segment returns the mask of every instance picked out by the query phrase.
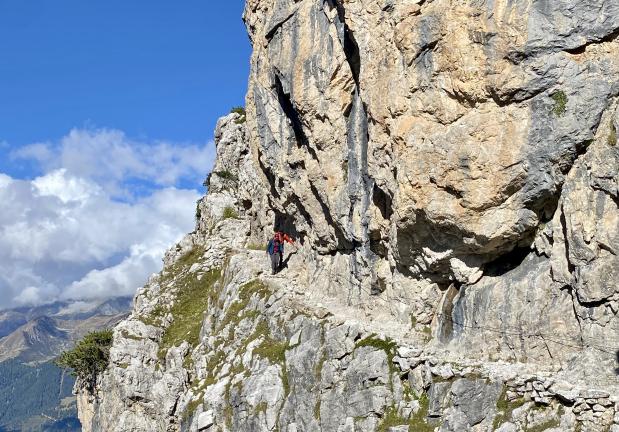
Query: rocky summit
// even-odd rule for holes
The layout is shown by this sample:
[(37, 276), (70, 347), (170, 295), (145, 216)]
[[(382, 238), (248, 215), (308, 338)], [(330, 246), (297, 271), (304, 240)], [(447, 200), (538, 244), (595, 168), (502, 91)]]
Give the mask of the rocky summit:
[[(616, 143), (619, 120), (619, 0), (453, 0), (246, 0), (244, 19), (254, 49), (245, 111), (237, 110), (219, 121), (216, 132), (217, 160), (207, 182), (208, 194), (198, 202), (196, 230), (167, 252), (164, 268), (137, 293), (132, 314), (115, 328), (110, 364), (92, 393), (77, 386), (80, 415), (85, 431), (278, 431), (286, 432), (523, 431), (619, 432), (619, 150)], [(283, 271), (273, 276), (264, 249), (276, 226), (294, 238), (295, 245), (287, 245)]]

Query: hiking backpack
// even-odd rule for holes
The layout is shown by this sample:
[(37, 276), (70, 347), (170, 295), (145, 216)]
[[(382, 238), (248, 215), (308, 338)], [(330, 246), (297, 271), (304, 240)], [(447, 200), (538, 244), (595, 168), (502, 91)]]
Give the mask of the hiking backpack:
[(281, 245), (283, 241), (282, 236), (280, 232), (278, 232), (274, 235), (273, 240), (273, 252), (275, 253), (279, 253), (280, 251)]

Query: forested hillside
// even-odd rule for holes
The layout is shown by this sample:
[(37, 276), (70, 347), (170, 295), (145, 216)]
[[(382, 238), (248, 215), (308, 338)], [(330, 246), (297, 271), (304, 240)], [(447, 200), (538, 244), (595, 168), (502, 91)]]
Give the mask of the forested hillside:
[(69, 302), (60, 302), (34, 307), (23, 307), (10, 310), (0, 311), (0, 432), (11, 431), (44, 432), (81, 430), (76, 414), (77, 409), (72, 391), (74, 379), (53, 364), (53, 359), (64, 350), (73, 346), (74, 342), (90, 331), (112, 327), (125, 316), (131, 304), (131, 297), (117, 297), (79, 307)]
[(76, 409), (71, 391), (75, 380), (66, 372), (61, 370), (52, 363), (48, 362), (34, 367), (23, 364), (16, 360), (10, 360), (0, 363), (0, 431), (79, 431), (80, 427), (79, 422), (76, 417)]

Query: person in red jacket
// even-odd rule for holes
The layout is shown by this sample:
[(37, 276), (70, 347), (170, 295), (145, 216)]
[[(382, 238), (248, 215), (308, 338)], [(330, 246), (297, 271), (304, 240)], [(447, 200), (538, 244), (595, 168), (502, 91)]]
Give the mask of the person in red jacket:
[(267, 254), (269, 254), (271, 258), (271, 266), (273, 275), (280, 271), (282, 267), (284, 251), (284, 245), (286, 241), (291, 244), (295, 244), (292, 238), (286, 234), (280, 231), (275, 231), (273, 238), (269, 242), (266, 249)]

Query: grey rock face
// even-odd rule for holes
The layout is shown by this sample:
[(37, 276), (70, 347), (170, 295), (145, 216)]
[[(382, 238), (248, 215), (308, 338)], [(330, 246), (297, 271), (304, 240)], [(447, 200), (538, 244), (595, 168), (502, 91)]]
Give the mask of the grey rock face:
[[(419, 6), (412, 2), (386, 6), (370, 1), (344, 5), (339, 2), (286, 2), (262, 6), (258, 14), (252, 1), (247, 4), (246, 19), (256, 42), (248, 100), (251, 127), (250, 137), (258, 147), (266, 171), (280, 174), (281, 182), (266, 176), (280, 197), (274, 204), (297, 203), (295, 226), (304, 231), (318, 251), (355, 250), (355, 255), (366, 268), (392, 256), (400, 266), (413, 267), (412, 271), (439, 278), (455, 276), (449, 260), (454, 257), (475, 267), (511, 249), (533, 232), (552, 210), (566, 171), (593, 136), (601, 116), (618, 91), (614, 77), (616, 64), (597, 47), (614, 42), (616, 6), (602, 5), (610, 19), (599, 19), (596, 14), (571, 15), (587, 7), (574, 3), (553, 6), (544, 1), (529, 7), (522, 2), (510, 4), (479, 3), (469, 9), (439, 2)], [(287, 164), (303, 161), (303, 173)], [(265, 23), (279, 22), (260, 30), (261, 17)], [(585, 50), (576, 58), (569, 50)], [(409, 196), (416, 184), (416, 202)], [(481, 71), (466, 74), (465, 69)]]
[[(111, 365), (99, 384), (99, 399), (82, 399), (92, 431), (374, 431), (378, 430), (463, 431), (603, 431), (617, 427), (619, 324), (618, 250), (619, 246), (618, 177), (619, 5), (616, 1), (512, 2), (247, 0), (244, 18), (254, 47), (245, 119), (234, 113), (221, 119), (216, 130), (217, 159), (207, 195), (199, 203), (196, 230), (167, 253), (164, 270), (136, 294), (134, 313), (116, 328)], [(275, 226), (294, 236), (297, 244), (287, 248), (286, 269), (272, 277), (262, 248)]]
[[(512, 338), (495, 339), (495, 355), (522, 363), (480, 362), (473, 359), (486, 357), (489, 343), (453, 324), (447, 344), (417, 337), (411, 322), (402, 324), (381, 306), (372, 311), (356, 305), (348, 306), (309, 285), (305, 266), (299, 261), (280, 276), (271, 277), (264, 253), (243, 247), (252, 238), (250, 211), (235, 218), (213, 219), (215, 212), (204, 212), (205, 223), (166, 254), (166, 268), (136, 295), (133, 315), (116, 327), (111, 366), (98, 384), (98, 396), (80, 393), (80, 411), (85, 430), (98, 431), (319, 431), (429, 430), (456, 431), (525, 430), (531, 426), (572, 431), (579, 424), (593, 431), (603, 430), (613, 423), (616, 410), (610, 391), (591, 389), (592, 381), (580, 382), (553, 371), (551, 365), (525, 364), (525, 358), (510, 358), (507, 353), (531, 354), (543, 349), (534, 343), (517, 347)], [(472, 326), (480, 321), (504, 320), (507, 330), (516, 318), (528, 312), (526, 299), (536, 297), (557, 307), (561, 302), (547, 299), (551, 260), (531, 255), (512, 271), (484, 277), (474, 285), (460, 288), (453, 300), (452, 317)], [(193, 293), (190, 302), (207, 301), (194, 320), (187, 322), (186, 309), (188, 292)], [(219, 143), (218, 152), (242, 158), (245, 152), (224, 148), (231, 145), (243, 146), (244, 140)], [(215, 190), (211, 192), (227, 194), (237, 201), (242, 188)], [(565, 297), (565, 309), (557, 308), (557, 317), (569, 310), (569, 297)], [(459, 355), (457, 361), (442, 349), (450, 347)], [(178, 332), (179, 326), (194, 333), (197, 339)], [(566, 369), (566, 373), (585, 370), (583, 364)], [(533, 274), (541, 281), (537, 285), (528, 283)], [(599, 386), (610, 389), (608, 382), (600, 378)], [(538, 375), (541, 368), (548, 368), (547, 375)], [(237, 128), (236, 122), (226, 127)]]
[(501, 391), (501, 383), (490, 383), (480, 379), (476, 380), (458, 379), (452, 385), (450, 391), (451, 400), (453, 405), (445, 415), (445, 422), (440, 430), (451, 431), (468, 430), (475, 426), (483, 423), (484, 428), (488, 429), (494, 419), (497, 408), (497, 404)]
[[(247, 2), (245, 18), (254, 46), (247, 107), (248, 136), (268, 194), (271, 219), (262, 224), (281, 223), (303, 240), (303, 262), (308, 266), (310, 285), (347, 303), (389, 303), (402, 300), (389, 311), (400, 323), (413, 315), (421, 333), (430, 322), (439, 327), (440, 341), (478, 358), (562, 363), (589, 346), (616, 346), (618, 238), (616, 126), (619, 64), (617, 60), (618, 5), (612, 2), (533, 2), (450, 4), (443, 2), (282, 2)], [(594, 349), (598, 358), (612, 364), (615, 354)], [(614, 379), (613, 367), (607, 369), (604, 380)]]

